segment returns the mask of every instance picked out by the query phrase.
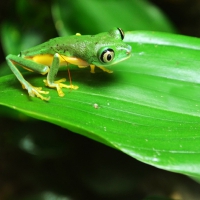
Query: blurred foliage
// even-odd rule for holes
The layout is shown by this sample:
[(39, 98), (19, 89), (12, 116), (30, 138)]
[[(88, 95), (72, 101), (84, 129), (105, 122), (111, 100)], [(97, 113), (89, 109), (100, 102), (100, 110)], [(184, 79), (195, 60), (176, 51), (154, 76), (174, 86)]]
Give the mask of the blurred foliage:
[[(0, 111), (1, 130), (0, 139), (0, 199), (18, 199), (22, 200), (31, 199), (43, 200), (50, 199), (96, 199), (158, 199), (162, 200), (164, 197), (184, 199), (198, 199), (200, 195), (199, 189), (199, 185), (186, 177), (157, 169), (143, 164), (124, 154), (115, 150), (54, 125), (27, 117), (27, 116), (12, 109), (1, 106)], [(170, 32), (176, 32), (179, 27), (174, 27), (158, 8), (147, 1), (127, 0), (123, 3), (119, 0), (101, 1), (87, 1), (87, 5), (84, 1), (79, 0), (69, 1), (60, 0), (48, 2), (41, 0), (10, 0), (0, 3), (1, 23), (1, 42), (2, 46), (0, 76), (11, 73), (4, 61), (4, 57), (9, 53), (18, 54), (21, 49), (25, 49), (59, 35), (68, 35), (80, 32), (83, 34), (91, 34), (107, 30), (111, 27), (118, 25), (125, 30), (146, 30)], [(15, 96), (11, 97), (15, 102)], [(146, 197), (152, 194), (153, 197)]]

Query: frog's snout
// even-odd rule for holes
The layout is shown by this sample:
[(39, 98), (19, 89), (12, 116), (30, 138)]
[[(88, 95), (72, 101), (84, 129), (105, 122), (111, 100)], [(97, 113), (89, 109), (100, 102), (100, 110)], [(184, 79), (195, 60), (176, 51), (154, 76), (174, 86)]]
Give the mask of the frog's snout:
[(131, 54), (132, 48), (130, 45), (128, 45), (127, 50), (126, 54), (127, 52), (127, 55)]
[(127, 48), (126, 54), (129, 56), (131, 55), (132, 48), (129, 44)]

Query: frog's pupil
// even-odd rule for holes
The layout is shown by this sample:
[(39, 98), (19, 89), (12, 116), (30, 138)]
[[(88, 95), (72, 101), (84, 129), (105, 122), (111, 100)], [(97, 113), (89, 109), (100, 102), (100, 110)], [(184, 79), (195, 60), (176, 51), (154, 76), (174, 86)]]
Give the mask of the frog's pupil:
[(109, 62), (112, 58), (112, 57), (109, 53), (109, 55), (107, 55), (107, 59)]

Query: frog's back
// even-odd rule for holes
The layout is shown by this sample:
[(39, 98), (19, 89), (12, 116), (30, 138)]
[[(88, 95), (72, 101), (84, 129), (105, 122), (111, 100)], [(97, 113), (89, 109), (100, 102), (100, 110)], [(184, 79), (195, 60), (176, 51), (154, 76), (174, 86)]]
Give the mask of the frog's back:
[(29, 57), (37, 55), (48, 54), (55, 55), (53, 54), (58, 53), (62, 55), (69, 54), (73, 51), (74, 48), (77, 48), (77, 44), (82, 43), (84, 43), (81, 41), (87, 41), (87, 37), (91, 37), (88, 35), (81, 36), (73, 35), (75, 36), (71, 36), (59, 37), (51, 39), (48, 41), (43, 43), (36, 46), (23, 51), (21, 51), (20, 56), (25, 57)]

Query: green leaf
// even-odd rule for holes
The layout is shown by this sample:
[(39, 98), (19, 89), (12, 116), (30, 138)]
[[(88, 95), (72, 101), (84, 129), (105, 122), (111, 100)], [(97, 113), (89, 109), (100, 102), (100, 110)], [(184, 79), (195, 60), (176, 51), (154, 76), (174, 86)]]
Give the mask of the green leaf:
[(1, 31), (1, 38), (2, 46), (4, 50), (5, 54), (19, 54), (19, 53), (21, 50), (29, 48), (42, 42), (42, 36), (37, 33), (37, 32), (32, 30), (30, 31), (26, 31), (26, 33), (21, 33), (21, 32), (18, 27), (17, 27), (12, 23), (6, 23), (2, 24)]
[(116, 1), (118, 0), (87, 0), (87, 6), (84, 1), (80, 0), (67, 1), (63, 0), (57, 0), (52, 7), (52, 12), (55, 23), (57, 29), (59, 34), (63, 36), (74, 34), (78, 31), (82, 34), (97, 34), (95, 33), (109, 30), (113, 27), (120, 27), (125, 30), (148, 30), (170, 32), (175, 32), (175, 29), (164, 14), (155, 6), (147, 1), (143, 0), (137, 1), (139, 0)]
[[(133, 54), (131, 58), (121, 63), (110, 67), (115, 72), (112, 74), (107, 74), (98, 69), (96, 74), (90, 74), (88, 68), (84, 69), (79, 69), (75, 67), (71, 67), (71, 75), (74, 84), (79, 86), (79, 90), (65, 90), (65, 96), (62, 98), (58, 96), (56, 91), (52, 89), (44, 89), (50, 91), (51, 100), (48, 103), (37, 98), (28, 97), (27, 92), (21, 89), (20, 85), (13, 75), (4, 76), (0, 78), (0, 104), (15, 109), (35, 118), (47, 121), (58, 125), (103, 143), (119, 150), (141, 161), (160, 168), (184, 174), (198, 178), (200, 177), (200, 172), (199, 168), (200, 164), (199, 154), (200, 150), (200, 87), (199, 83), (200, 65), (199, 55), (200, 43), (199, 39), (184, 36), (154, 32), (139, 32), (128, 32), (126, 35), (126, 41), (133, 47)], [(43, 86), (43, 77), (36, 74), (28, 73), (23, 76), (35, 86)], [(62, 70), (56, 78), (67, 77), (67, 72)]]
[[(1, 27), (1, 37), (2, 47), (4, 51), (5, 55), (11, 54), (15, 54), (18, 55), (21, 50), (29, 48), (42, 42), (42, 36), (36, 32), (32, 30), (30, 31), (26, 31), (26, 33), (21, 33), (18, 27), (17, 27), (12, 23), (4, 22)], [(0, 65), (0, 76), (9, 74), (10, 72), (11, 74), (11, 71), (4, 63)]]

